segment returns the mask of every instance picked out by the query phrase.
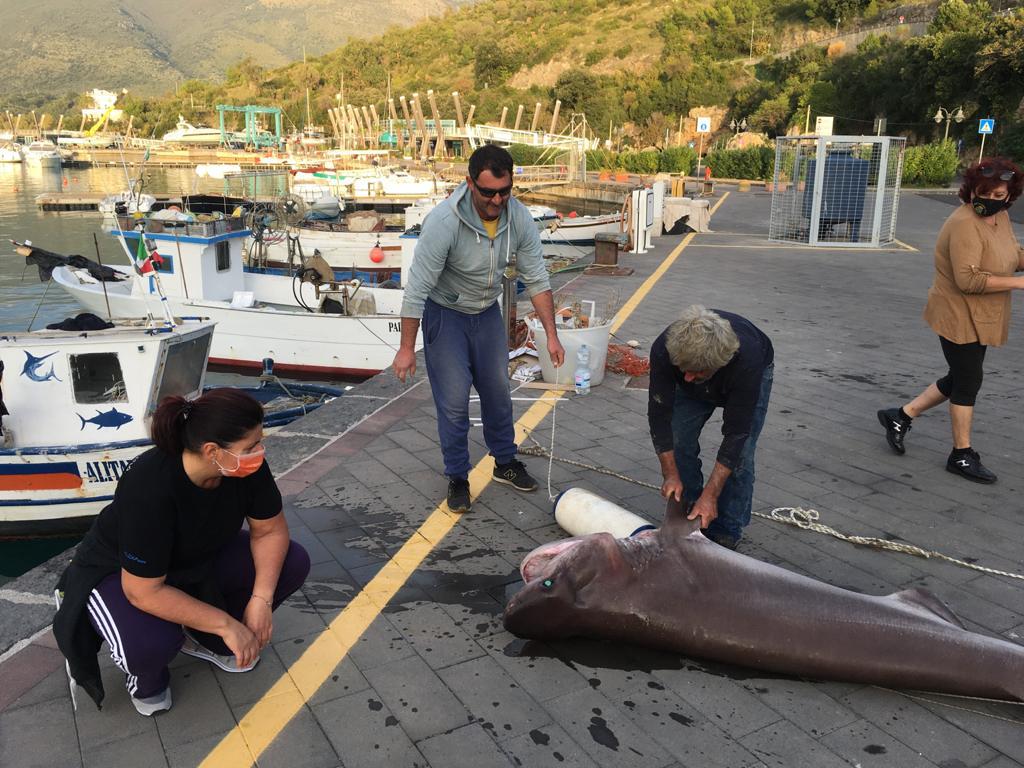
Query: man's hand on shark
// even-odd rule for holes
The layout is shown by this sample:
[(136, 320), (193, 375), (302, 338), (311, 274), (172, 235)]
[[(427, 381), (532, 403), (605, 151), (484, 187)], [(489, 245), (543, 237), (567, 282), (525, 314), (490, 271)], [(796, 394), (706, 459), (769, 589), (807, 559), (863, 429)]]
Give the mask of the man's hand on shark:
[(699, 498), (692, 507), (687, 519), (693, 520), (700, 516), (701, 522), (701, 528), (706, 529), (717, 516), (717, 499), (713, 498), (705, 491)]

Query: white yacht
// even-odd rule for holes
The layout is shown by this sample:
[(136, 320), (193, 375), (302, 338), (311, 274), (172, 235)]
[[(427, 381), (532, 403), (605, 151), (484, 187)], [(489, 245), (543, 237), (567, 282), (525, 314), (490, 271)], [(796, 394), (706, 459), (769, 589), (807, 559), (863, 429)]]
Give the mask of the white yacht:
[(46, 140), (38, 140), (31, 143), (23, 150), (23, 154), (25, 162), (42, 166), (54, 166), (59, 167), (61, 162), (61, 155), (57, 146), (52, 141)]
[(4, 142), (0, 141), (0, 163), (22, 163), (23, 157), (21, 148), (18, 144), (11, 142)]
[[(179, 114), (177, 124), (175, 129), (164, 134), (162, 140), (167, 143), (195, 145), (220, 145), (222, 141), (221, 129), (203, 126), (195, 126), (185, 120), (183, 116)], [(233, 134), (229, 134), (229, 138), (234, 139)]]

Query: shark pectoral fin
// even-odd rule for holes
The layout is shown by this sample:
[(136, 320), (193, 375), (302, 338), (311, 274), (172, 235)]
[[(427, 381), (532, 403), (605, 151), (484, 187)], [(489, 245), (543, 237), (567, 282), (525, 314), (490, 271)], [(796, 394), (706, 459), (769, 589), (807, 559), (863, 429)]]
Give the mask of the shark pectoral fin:
[(914, 607), (924, 610), (938, 618), (962, 629), (966, 629), (963, 623), (947, 605), (930, 591), (922, 588), (913, 588), (889, 595), (890, 598)]

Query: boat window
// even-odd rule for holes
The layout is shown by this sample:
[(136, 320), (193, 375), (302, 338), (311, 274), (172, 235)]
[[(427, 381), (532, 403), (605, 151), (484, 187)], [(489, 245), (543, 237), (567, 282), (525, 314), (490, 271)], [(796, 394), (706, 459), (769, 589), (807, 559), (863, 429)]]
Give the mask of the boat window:
[(74, 393), (76, 402), (82, 404), (96, 404), (128, 401), (127, 392), (117, 353), (88, 353), (69, 356)]
[(213, 335), (207, 334), (203, 336), (176, 343), (169, 347), (156, 400), (154, 405), (158, 405), (166, 396), (185, 396), (195, 393), (200, 389), (209, 351), (210, 341)]
[(230, 254), (230, 244), (226, 241), (216, 242), (216, 268), (218, 272), (228, 271), (231, 267)]

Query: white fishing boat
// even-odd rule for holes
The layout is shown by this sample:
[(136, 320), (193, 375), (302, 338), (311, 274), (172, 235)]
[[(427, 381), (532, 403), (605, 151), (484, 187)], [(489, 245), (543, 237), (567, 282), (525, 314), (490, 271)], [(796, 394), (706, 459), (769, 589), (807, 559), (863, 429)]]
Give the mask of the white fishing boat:
[(23, 160), (22, 150), (18, 144), (11, 142), (4, 142), (0, 141), (0, 163), (21, 163)]
[(64, 147), (72, 149), (102, 149), (112, 147), (118, 143), (119, 137), (115, 135), (107, 134), (72, 133), (68, 135), (58, 136), (57, 141), (58, 147)]
[(541, 240), (545, 255), (571, 259), (576, 259), (593, 251), (597, 234), (605, 232), (620, 232), (621, 212), (589, 216), (564, 216), (559, 213), (555, 219), (549, 219), (541, 231)]
[(279, 238), (266, 244), (262, 260), (257, 261), (253, 252), (254, 241), (247, 244), (247, 263), (283, 274), (298, 264), (301, 257), (318, 253), (334, 271), (339, 280), (356, 278), (372, 285), (399, 279), (403, 258), (402, 238), (408, 230), (422, 223), (423, 219), (439, 203), (439, 198), (431, 198), (407, 207), (402, 214), (385, 214), (372, 211), (346, 211), (342, 201), (335, 201), (342, 210), (338, 217), (326, 219), (305, 219), (290, 231), (290, 237)]
[(46, 330), (0, 335), (0, 361), (3, 374), (2, 411), (3, 447), (0, 451), (0, 537), (49, 535), (83, 529), (112, 497), (118, 478), (134, 458), (150, 446), (146, 421), (163, 397), (171, 395), (196, 396), (201, 393), (214, 324), (191, 320), (172, 328), (152, 321), (119, 321), (114, 327), (93, 331)]
[[(407, 232), (421, 224), (429, 212), (445, 198), (433, 195), (407, 207), (402, 214), (388, 214), (371, 211), (349, 211), (342, 201), (342, 213), (334, 219), (305, 219), (292, 229), (289, 237), (280, 237), (266, 244), (262, 261), (257, 263), (252, 254), (252, 243), (247, 246), (247, 264), (259, 266), (278, 274), (288, 274), (304, 255), (319, 254), (334, 271), (338, 279), (357, 278), (372, 285), (399, 280), (403, 259), (403, 238)], [(551, 207), (527, 205), (542, 236), (559, 222), (558, 214)]]
[[(219, 324), (210, 359), (211, 363), (236, 368), (260, 368), (263, 358), (272, 358), (278, 370), (306, 375), (364, 377), (378, 373), (391, 363), (400, 341), (402, 290), (366, 287), (359, 280), (340, 282), (322, 260), (293, 274), (244, 269), (240, 245), (251, 235), (235, 217), (201, 223), (141, 220), (147, 231), (114, 231), (115, 237), (124, 238), (126, 252), (135, 254), (140, 236), (159, 253), (158, 274), (138, 274), (135, 267), (114, 267), (106, 280), (97, 279), (95, 265), (80, 257), (64, 257), (68, 262), (52, 269), (53, 280), (91, 312), (118, 317), (134, 317), (153, 312), (161, 305), (160, 290), (174, 315), (208, 317)], [(22, 245), (17, 252), (27, 256), (40, 249)]]

